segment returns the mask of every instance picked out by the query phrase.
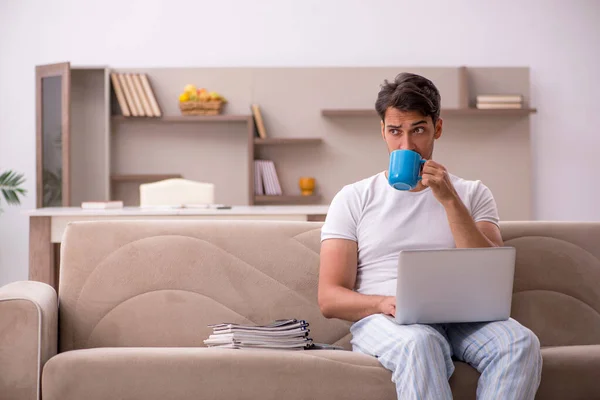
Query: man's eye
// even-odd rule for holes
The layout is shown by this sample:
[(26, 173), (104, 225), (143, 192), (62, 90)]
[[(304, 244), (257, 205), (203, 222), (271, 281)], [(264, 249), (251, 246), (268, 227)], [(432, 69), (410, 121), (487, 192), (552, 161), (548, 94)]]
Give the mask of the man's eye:
[(396, 135), (400, 132), (396, 129), (392, 129), (389, 131), (391, 133), (389, 134)]
[(413, 130), (414, 135), (415, 134), (421, 134), (425, 132), (424, 128), (420, 127), (419, 127)]

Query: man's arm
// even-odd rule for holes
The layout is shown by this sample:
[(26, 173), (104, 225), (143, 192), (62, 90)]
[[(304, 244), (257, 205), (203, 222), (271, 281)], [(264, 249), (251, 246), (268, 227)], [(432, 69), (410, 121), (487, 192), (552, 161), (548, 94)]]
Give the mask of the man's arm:
[(322, 242), (320, 254), (320, 270), (318, 288), (318, 301), (322, 314), (328, 318), (337, 318), (350, 321), (356, 321), (373, 314), (382, 313), (395, 316), (395, 301), (394, 297), (364, 295), (354, 291), (357, 273), (357, 243), (351, 240), (341, 239), (327, 239)]
[(491, 222), (483, 221), (475, 223), (469, 212), (463, 202), (458, 197), (454, 200), (444, 205), (446, 212), (450, 228), (457, 248), (467, 248), (496, 247), (503, 246), (503, 241), (498, 226)]
[(443, 206), (446, 212), (450, 228), (457, 248), (497, 247), (503, 245), (501, 234), (498, 226), (490, 222), (481, 221), (476, 223), (457, 193), (444, 166), (429, 159), (424, 165), (423, 172), (422, 184), (431, 188), (433, 193), (436, 198)]

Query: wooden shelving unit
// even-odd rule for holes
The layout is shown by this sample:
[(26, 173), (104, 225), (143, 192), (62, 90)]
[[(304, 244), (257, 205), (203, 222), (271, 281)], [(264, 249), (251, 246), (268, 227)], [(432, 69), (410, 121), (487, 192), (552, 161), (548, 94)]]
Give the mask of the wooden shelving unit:
[[(320, 195), (303, 196), (301, 195), (254, 195), (253, 202), (258, 205), (294, 205), (319, 204), (321, 197)], [(263, 139), (255, 137), (253, 140), (254, 148), (259, 148), (265, 146), (273, 146), (277, 147), (284, 146), (292, 146), (319, 145), (324, 141), (320, 138), (305, 138), (299, 137), (277, 138), (268, 138)]]
[[(373, 84), (408, 69), (401, 66), (394, 68), (265, 68), (137, 68), (114, 69), (109, 66), (78, 67), (63, 63), (36, 67), (36, 87), (49, 84), (57, 98), (43, 102), (41, 89), (37, 91), (36, 131), (38, 178), (36, 186), (38, 203), (44, 194), (44, 149), (40, 143), (58, 143), (58, 139), (69, 146), (53, 147), (51, 159), (57, 161), (51, 172), (63, 171), (61, 204), (76, 205), (83, 201), (121, 199), (134, 206), (138, 192), (134, 189), (138, 184), (178, 177), (210, 181), (221, 187), (218, 202), (236, 204), (304, 204), (328, 202), (342, 183), (355, 181), (362, 176), (360, 172), (380, 168), (385, 155), (377, 138), (371, 139), (363, 132), (378, 128), (368, 122), (377, 122), (377, 115), (372, 105), (377, 94)], [(498, 172), (496, 168), (482, 168), (480, 178), (494, 188), (498, 203), (503, 205), (505, 218), (530, 219), (528, 189), (531, 185), (529, 151), (531, 147), (529, 117), (537, 112), (536, 108), (492, 110), (474, 108), (477, 95), (500, 93), (522, 94), (524, 107), (530, 104), (530, 70), (525, 67), (410, 67), (413, 72), (434, 78), (443, 96), (453, 108), (444, 108), (441, 115), (452, 119), (445, 127), (444, 143), (469, 139), (470, 151), (477, 153), (481, 159), (491, 159), (499, 152), (517, 152), (512, 164)], [(146, 75), (157, 101), (162, 117), (124, 117), (111, 81), (111, 73)], [(189, 83), (204, 85), (223, 93), (229, 100), (223, 114), (212, 116), (182, 116), (177, 101), (178, 91)], [(254, 160), (265, 158), (276, 162), (284, 193), (299, 196), (254, 196)], [(262, 140), (256, 136), (250, 104), (258, 104), (267, 112), (265, 122), (275, 135)], [(294, 180), (304, 175), (314, 175), (318, 182), (320, 196), (301, 197)], [(458, 172), (479, 170), (470, 157), (453, 157), (452, 169)], [(46, 121), (63, 121), (61, 133), (41, 129)], [(315, 106), (314, 87), (323, 91), (325, 102)], [(225, 169), (233, 171), (241, 178), (233, 185)], [(338, 84), (340, 74), (352, 81), (352, 85)], [(468, 135), (478, 135), (482, 132), (490, 132), (482, 142)], [(375, 156), (357, 159), (354, 154), (361, 151)], [(331, 158), (336, 158), (336, 170), (329, 172)], [(515, 184), (511, 178), (516, 172), (524, 176)], [(354, 109), (348, 107), (348, 97), (355, 98)], [(439, 148), (439, 153), (448, 155), (450, 147)], [(525, 194), (517, 198), (511, 194), (517, 189)], [(339, 146), (343, 146), (351, 151), (339, 151)], [(59, 102), (60, 108), (48, 106)], [(504, 135), (512, 135), (509, 140), (503, 140)]]
[(270, 138), (264, 139), (254, 138), (254, 145), (305, 145), (320, 144), (323, 140), (320, 138)]
[(111, 175), (111, 182), (151, 182), (163, 180), (167, 179), (182, 178), (181, 174), (133, 174), (129, 175)]
[[(315, 145), (322, 143), (322, 138), (270, 138), (262, 139), (254, 137), (253, 118), (251, 114), (222, 114), (213, 116), (174, 116), (152, 117), (126, 117), (118, 115), (111, 116), (111, 120), (115, 123), (150, 123), (154, 124), (171, 123), (205, 123), (240, 122), (248, 125), (249, 145), (249, 156), (253, 160), (255, 155), (254, 147), (267, 146), (274, 146)], [(251, 199), (254, 204), (311, 204), (319, 202), (321, 196), (268, 196), (252, 196)], [(165, 179), (183, 177), (178, 174), (142, 174), (138, 175), (111, 175), (111, 183), (135, 182), (136, 183), (157, 181)]]
[[(249, 185), (247, 193), (248, 203), (253, 205), (253, 195), (254, 189), (252, 184), (254, 181), (252, 163), (254, 159), (254, 147), (253, 143), (254, 133), (254, 124), (252, 114), (220, 114), (218, 115), (186, 116), (182, 115), (165, 115), (161, 117), (125, 117), (121, 115), (111, 115), (111, 122), (116, 125), (121, 124), (134, 125), (139, 124), (140, 128), (145, 124), (189, 125), (190, 124), (235, 124), (247, 127), (239, 132), (247, 137), (247, 142), (248, 160), (250, 160), (250, 164), (247, 168), (248, 179)], [(119, 183), (132, 182), (138, 183), (159, 181), (172, 178), (183, 178), (182, 174), (144, 174), (140, 175), (111, 175), (111, 187), (115, 184)], [(197, 130), (198, 134), (211, 131), (202, 128)]]
[(147, 122), (170, 123), (191, 123), (214, 122), (242, 122), (246, 123), (252, 121), (252, 116), (249, 114), (221, 114), (223, 115), (205, 116), (181, 116), (183, 115), (175, 116), (151, 117), (126, 117), (117, 115), (112, 117), (112, 121), (117, 122)]
[[(466, 108), (455, 108), (453, 109), (442, 109), (441, 114), (442, 117), (453, 116), (499, 116), (514, 117), (527, 116), (537, 112), (536, 108), (513, 109), (488, 109)], [(377, 112), (373, 109), (321, 109), (321, 115), (325, 117), (377, 117)]]
[(318, 195), (305, 196), (299, 195), (295, 196), (289, 195), (278, 195), (274, 196), (264, 195), (260, 195), (254, 197), (255, 204), (315, 204), (319, 202), (322, 196)]

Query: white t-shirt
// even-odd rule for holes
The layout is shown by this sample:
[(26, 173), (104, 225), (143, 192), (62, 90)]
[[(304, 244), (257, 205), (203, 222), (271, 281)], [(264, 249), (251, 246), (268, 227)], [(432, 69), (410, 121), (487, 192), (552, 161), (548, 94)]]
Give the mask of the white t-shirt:
[[(420, 249), (453, 248), (455, 244), (443, 206), (436, 200), (430, 188), (417, 192), (402, 191), (392, 188), (388, 182), (384, 171), (373, 176), (342, 188), (331, 202), (321, 233), (321, 241), (334, 238), (345, 239), (356, 241), (358, 246), (358, 269), (355, 289), (358, 293), (394, 296), (396, 291), (397, 263), (398, 254), (401, 250)], [(496, 205), (490, 190), (479, 181), (469, 181), (450, 175), (453, 185), (475, 222), (486, 221), (498, 224), (499, 219)]]

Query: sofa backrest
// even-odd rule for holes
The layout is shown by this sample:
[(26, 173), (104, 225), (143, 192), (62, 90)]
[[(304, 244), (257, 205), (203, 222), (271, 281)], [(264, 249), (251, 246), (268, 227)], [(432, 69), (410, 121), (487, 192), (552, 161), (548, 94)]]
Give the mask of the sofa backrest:
[[(317, 288), (321, 222), (243, 221), (174, 221), (111, 221), (71, 223), (66, 230), (61, 253), (60, 296), (60, 350), (121, 346), (203, 346), (203, 341), (211, 332), (209, 324), (223, 322), (259, 324), (282, 318), (301, 318), (310, 321), (312, 338), (318, 342), (337, 344), (349, 349), (349, 322), (323, 318), (317, 304)], [(512, 316), (536, 332), (544, 346), (600, 343), (600, 245), (600, 224), (570, 223), (505, 222), (501, 226), (505, 244), (517, 248), (517, 255)]]
[(572, 222), (505, 222), (500, 225), (505, 245), (516, 247), (517, 255), (511, 315), (517, 320), (534, 331), (539, 338), (542, 346), (600, 344), (600, 223)]
[(349, 322), (322, 318), (317, 302), (317, 286), (321, 222), (239, 221), (164, 221), (112, 221), (72, 223), (67, 228), (63, 240), (59, 289), (60, 305), (60, 351), (85, 348), (120, 346), (201, 346), (212, 330), (206, 325), (223, 322), (261, 324), (285, 317), (309, 320), (312, 338), (318, 342), (341, 344), (348, 348), (349, 338)]

